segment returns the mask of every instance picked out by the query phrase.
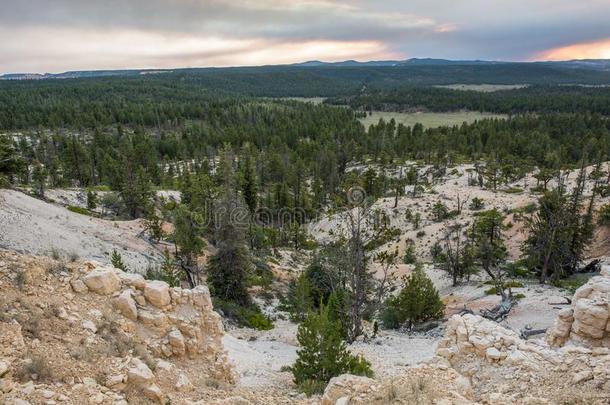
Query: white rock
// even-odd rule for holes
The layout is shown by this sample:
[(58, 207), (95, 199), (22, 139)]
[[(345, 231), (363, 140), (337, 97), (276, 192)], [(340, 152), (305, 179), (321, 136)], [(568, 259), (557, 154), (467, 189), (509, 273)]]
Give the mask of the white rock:
[(131, 320), (135, 321), (137, 320), (138, 312), (135, 301), (132, 297), (132, 293), (131, 290), (125, 290), (114, 300), (114, 304), (117, 309), (122, 315)]
[(4, 376), (9, 370), (9, 364), (7, 361), (1, 360), (0, 361), (0, 377)]
[(177, 379), (175, 386), (176, 389), (181, 392), (189, 391), (192, 389), (192, 385), (190, 381), (186, 375), (184, 374), (180, 374)]
[(592, 370), (584, 370), (580, 372), (575, 374), (572, 379), (573, 383), (577, 384), (583, 382), (593, 379), (593, 375), (591, 371)]
[(88, 288), (85, 283), (81, 280), (79, 279), (75, 279), (70, 282), (71, 285), (73, 290), (78, 293), (84, 293), (88, 292)]
[(56, 394), (54, 391), (45, 389), (40, 391), (41, 396), (47, 399), (49, 399), (53, 398)]
[(153, 305), (157, 307), (162, 308), (170, 304), (171, 302), (171, 298), (169, 292), (169, 288), (168, 284), (162, 281), (155, 280), (147, 282), (144, 291), (144, 297)]
[(109, 295), (119, 290), (121, 285), (120, 279), (113, 269), (96, 269), (83, 277), (83, 281), (90, 290), (102, 295)]
[(96, 333), (97, 332), (97, 328), (96, 326), (93, 322), (89, 320), (86, 320), (82, 322), (82, 326), (84, 330), (85, 329), (91, 331), (92, 333)]
[(120, 272), (118, 274), (121, 280), (125, 285), (132, 286), (138, 289), (145, 289), (146, 281), (142, 275), (134, 273)]
[(173, 329), (168, 335), (169, 344), (171, 345), (173, 353), (177, 355), (183, 355), (185, 352), (185, 341), (183, 336), (181, 332), (177, 329)]
[(143, 386), (149, 383), (154, 379), (154, 375), (148, 366), (138, 358), (133, 358), (130, 367), (127, 371), (127, 379), (128, 383), (139, 386)]
[(143, 388), (143, 391), (146, 397), (159, 403), (164, 403), (164, 395), (160, 388), (156, 385), (154, 383)]

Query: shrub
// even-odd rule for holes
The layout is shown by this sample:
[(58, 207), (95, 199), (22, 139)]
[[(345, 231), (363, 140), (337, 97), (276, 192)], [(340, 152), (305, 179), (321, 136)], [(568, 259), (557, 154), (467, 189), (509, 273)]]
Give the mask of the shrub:
[[(523, 284), (517, 281), (511, 280), (503, 283), (502, 282), (503, 289), (514, 288), (523, 288), (524, 286)], [(485, 291), (486, 296), (487, 295), (495, 295), (500, 293), (500, 291), (497, 285), (496, 285)], [(486, 284), (494, 284), (495, 282), (494, 280), (490, 280), (485, 283)]]
[(598, 211), (598, 224), (601, 225), (610, 225), (610, 204), (605, 204), (600, 207)]
[(521, 188), (516, 187), (513, 187), (506, 189), (503, 191), (509, 194), (518, 194), (523, 192), (524, 190)]
[(291, 369), (295, 382), (301, 391), (309, 395), (322, 392), (329, 380), (333, 377), (346, 373), (371, 377), (373, 373), (369, 362), (362, 357), (353, 355), (348, 351), (339, 331), (340, 326), (337, 321), (332, 320), (327, 307), (322, 307), (318, 313), (310, 313), (307, 318), (299, 327), (297, 334), (297, 338), (301, 347), (298, 351), (298, 357)]
[(125, 271), (127, 271), (127, 266), (123, 263), (121, 254), (115, 249), (113, 249), (111, 260), (112, 265), (116, 268)]
[(413, 324), (442, 317), (444, 306), (436, 289), (431, 281), (419, 265), (407, 279), (403, 288), (398, 294), (387, 299), (382, 310), (381, 319), (385, 327), (392, 328), (397, 328), (408, 322), (409, 326)]
[(449, 210), (448, 210), (447, 206), (440, 201), (438, 201), (433, 205), (432, 210), (432, 216), (434, 221), (436, 222), (440, 222), (448, 218), (449, 214)]
[(407, 239), (406, 243), (406, 247), (405, 254), (403, 260), (405, 264), (414, 264), (417, 260), (416, 256), (415, 245), (412, 239)]
[(164, 251), (164, 261), (160, 268), (149, 265), (146, 270), (145, 277), (148, 280), (160, 280), (166, 282), (171, 287), (179, 287), (184, 278), (184, 274), (176, 265), (167, 248)]
[(484, 200), (480, 198), (476, 197), (474, 197), (471, 202), (469, 206), (469, 209), (475, 211), (480, 210), (484, 208)]
[(575, 276), (570, 278), (564, 279), (558, 279), (551, 282), (556, 287), (568, 290), (573, 294), (579, 288), (583, 285), (588, 281), (588, 277), (585, 275)]
[(83, 215), (91, 216), (92, 214), (90, 210), (81, 207), (75, 206), (70, 206), (72, 205), (68, 206), (67, 207), (67, 208), (69, 211)]
[(260, 330), (269, 330), (273, 328), (273, 324), (271, 320), (261, 313), (260, 308), (254, 304), (250, 304), (248, 307), (242, 306), (235, 302), (221, 299), (216, 296), (213, 300), (213, 304), (216, 311), (221, 312), (226, 317), (234, 321), (237, 325)]

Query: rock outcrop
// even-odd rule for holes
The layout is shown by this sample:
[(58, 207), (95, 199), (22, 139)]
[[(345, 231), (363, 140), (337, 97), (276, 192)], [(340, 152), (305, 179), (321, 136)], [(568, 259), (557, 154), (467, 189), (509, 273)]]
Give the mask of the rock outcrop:
[(426, 404), (448, 404), (459, 405), (474, 404), (472, 389), (468, 380), (446, 365), (438, 364), (424, 364), (409, 369), (399, 377), (379, 380), (346, 374), (331, 379), (325, 390), (322, 398), (321, 405), (346, 405), (351, 404), (382, 405), (396, 403), (413, 405)]
[[(570, 345), (560, 348), (551, 348), (542, 340), (527, 341), (520, 338), (516, 333), (480, 316), (467, 314), (461, 316), (456, 314), (448, 321), (445, 338), (438, 344), (437, 355), (445, 360), (461, 374), (471, 379), (475, 387), (488, 386), (492, 380), (503, 386), (504, 391), (512, 391), (514, 402), (527, 402), (520, 393), (542, 398), (552, 395), (561, 395), (562, 390), (567, 390), (565, 397), (590, 393), (594, 398), (596, 391), (601, 398), (603, 392), (610, 392), (610, 348), (589, 348), (581, 346)], [(553, 391), (549, 391), (549, 386), (557, 384)]]
[(603, 347), (610, 348), (610, 266), (603, 266), (600, 275), (592, 278), (575, 292), (571, 306), (561, 311), (553, 327), (547, 332), (547, 341), (551, 346), (560, 347), (569, 342), (590, 347)]
[(143, 277), (93, 262), (65, 264), (45, 259), (28, 257), (0, 251), (0, 375), (0, 403), (13, 404), (91, 403), (96, 404), (157, 403), (186, 403), (185, 395), (197, 386), (206, 388), (206, 381), (214, 381), (214, 385), (233, 384), (235, 377), (222, 344), (224, 332), (221, 318), (213, 309), (208, 289), (204, 285), (193, 289), (171, 288), (163, 281), (147, 281)]

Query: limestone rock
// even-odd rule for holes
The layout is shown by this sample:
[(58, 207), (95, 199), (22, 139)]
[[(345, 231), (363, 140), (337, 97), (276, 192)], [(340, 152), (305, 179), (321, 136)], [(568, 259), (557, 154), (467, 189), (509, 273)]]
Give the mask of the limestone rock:
[(109, 295), (119, 290), (121, 285), (120, 279), (114, 270), (101, 268), (94, 270), (83, 277), (83, 281), (90, 290), (102, 295)]
[(150, 385), (144, 387), (143, 390), (145, 396), (150, 399), (157, 402), (158, 403), (163, 404), (165, 401), (165, 396), (162, 391), (158, 386), (154, 384), (150, 384)]
[(321, 405), (335, 405), (337, 401), (341, 398), (347, 397), (348, 398), (357, 396), (369, 390), (376, 382), (371, 378), (347, 374), (332, 378), (329, 382), (325, 390), (322, 398)]
[(82, 280), (78, 279), (73, 279), (70, 283), (73, 290), (78, 293), (85, 293), (89, 291), (87, 286)]
[(178, 329), (173, 329), (168, 335), (169, 344), (171, 345), (173, 353), (179, 356), (183, 355), (185, 352), (185, 342), (184, 338), (182, 334)]
[(571, 307), (560, 312), (554, 326), (548, 330), (546, 337), (547, 341), (551, 346), (560, 347), (570, 342), (588, 347), (610, 347), (610, 266), (604, 266), (599, 276), (593, 277), (576, 291), (573, 298)]
[(114, 300), (114, 304), (117, 309), (122, 315), (131, 320), (136, 321), (138, 317), (138, 311), (134, 300), (132, 297), (132, 292), (129, 290), (125, 290)]
[(171, 298), (169, 292), (169, 287), (167, 283), (160, 281), (155, 280), (147, 282), (144, 291), (144, 297), (153, 305), (157, 307), (162, 308), (170, 304), (171, 302)]
[(177, 379), (175, 386), (175, 387), (178, 391), (183, 392), (189, 391), (193, 388), (191, 383), (187, 376), (184, 374), (180, 374)]
[(127, 379), (128, 383), (133, 385), (140, 386), (144, 386), (150, 383), (154, 378), (154, 374), (146, 364), (137, 358), (133, 358), (131, 362), (130, 366), (127, 371)]
[(91, 321), (90, 320), (86, 320), (82, 322), (82, 328), (91, 332), (95, 334), (97, 332), (97, 328), (95, 324)]
[(118, 272), (119, 277), (124, 284), (128, 286), (132, 286), (138, 289), (144, 289), (146, 285), (146, 281), (142, 275), (136, 273)]
[(0, 378), (4, 376), (9, 370), (9, 363), (6, 361), (0, 359)]

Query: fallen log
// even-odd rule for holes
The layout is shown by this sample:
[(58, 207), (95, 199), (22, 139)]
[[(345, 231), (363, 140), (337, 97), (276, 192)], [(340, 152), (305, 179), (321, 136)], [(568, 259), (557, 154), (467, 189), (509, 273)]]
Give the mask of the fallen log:
[(532, 336), (541, 334), (546, 333), (547, 329), (546, 328), (542, 329), (526, 329), (528, 328), (521, 330), (520, 334), (521, 338), (525, 339), (526, 340), (530, 337)]
[(514, 305), (516, 304), (516, 299), (511, 295), (507, 295), (500, 303), (500, 304), (493, 308), (488, 310), (483, 308), (480, 312), (481, 316), (485, 318), (499, 322), (505, 319)]

